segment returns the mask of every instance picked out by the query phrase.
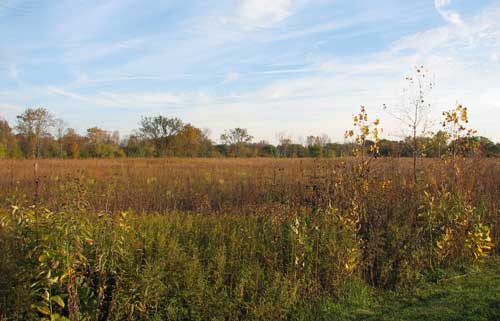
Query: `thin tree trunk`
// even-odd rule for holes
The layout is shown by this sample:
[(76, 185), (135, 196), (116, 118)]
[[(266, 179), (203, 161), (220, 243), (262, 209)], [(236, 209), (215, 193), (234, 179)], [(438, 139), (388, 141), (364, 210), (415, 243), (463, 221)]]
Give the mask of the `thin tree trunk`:
[(35, 143), (34, 166), (34, 174), (35, 194), (34, 196), (35, 204), (38, 204), (40, 191), (40, 182), (38, 172), (38, 160), (40, 152), (39, 140), (37, 135)]
[(413, 176), (415, 184), (417, 183), (417, 137), (416, 126), (414, 126), (413, 131)]

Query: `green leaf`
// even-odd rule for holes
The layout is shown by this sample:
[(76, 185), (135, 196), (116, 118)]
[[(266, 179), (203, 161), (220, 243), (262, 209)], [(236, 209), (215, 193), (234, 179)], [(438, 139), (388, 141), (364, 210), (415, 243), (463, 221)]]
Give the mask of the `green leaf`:
[(62, 308), (66, 307), (65, 306), (64, 300), (61, 297), (56, 295), (51, 297), (51, 301), (55, 302), (56, 303)]
[(50, 315), (50, 311), (47, 305), (46, 305), (42, 303), (35, 303), (37, 304), (32, 304), (32, 306), (31, 307), (35, 309), (39, 312), (45, 315)]

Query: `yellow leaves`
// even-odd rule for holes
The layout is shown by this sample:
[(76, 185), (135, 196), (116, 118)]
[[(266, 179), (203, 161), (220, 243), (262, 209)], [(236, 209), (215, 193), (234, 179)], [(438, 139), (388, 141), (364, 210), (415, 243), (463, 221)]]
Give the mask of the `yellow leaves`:
[(468, 247), (475, 259), (479, 259), (485, 257), (489, 255), (494, 246), (491, 237), (491, 232), (490, 227), (482, 224), (475, 224), (472, 231), (467, 232), (467, 238), (466, 243)]
[(462, 105), (458, 105), (458, 106), (451, 110), (443, 112), (444, 120), (442, 123), (442, 127), (446, 127), (450, 125), (458, 126), (459, 130), (462, 131), (465, 129), (463, 123), (468, 123), (468, 111), (467, 107), (463, 107)]
[(468, 122), (468, 119), (467, 108), (465, 108), (461, 111), (461, 115), (460, 117), (461, 121), (466, 122)]
[(367, 111), (365, 106), (361, 106), (359, 115), (353, 115), (353, 126), (358, 130), (349, 130), (345, 132), (344, 136), (346, 139), (350, 138), (354, 138), (354, 141), (359, 145), (361, 145), (361, 149), (356, 148), (353, 152), (355, 155), (359, 153), (363, 154), (367, 140), (371, 140), (375, 143), (367, 148), (374, 154), (379, 154), (379, 149), (378, 145), (379, 141), (379, 134), (383, 131), (377, 127), (380, 125), (380, 119), (376, 118), (373, 122), (369, 122), (368, 117)]
[(358, 267), (359, 263), (359, 257), (360, 253), (359, 249), (355, 248), (350, 248), (346, 249), (346, 259), (345, 257), (346, 262), (344, 263), (344, 267), (347, 272), (351, 272), (355, 270)]
[(454, 109), (443, 112), (444, 119), (441, 124), (445, 130), (448, 138), (450, 141), (450, 149), (449, 154), (455, 159), (457, 155), (465, 155), (466, 153), (475, 152), (477, 146), (474, 146), (472, 139), (477, 132), (473, 129), (466, 128), (469, 121), (468, 116), (468, 108), (458, 104)]
[(350, 130), (346, 131), (344, 136), (345, 136), (346, 139), (354, 136), (354, 132), (353, 130)]
[(291, 229), (295, 235), (299, 235), (300, 221), (299, 222), (298, 217), (295, 217), (294, 220), (293, 224), (291, 226), (290, 225)]
[(440, 260), (444, 260), (450, 253), (451, 248), (453, 244), (453, 231), (449, 228), (447, 228), (441, 237), (436, 243), (437, 249), (437, 253)]

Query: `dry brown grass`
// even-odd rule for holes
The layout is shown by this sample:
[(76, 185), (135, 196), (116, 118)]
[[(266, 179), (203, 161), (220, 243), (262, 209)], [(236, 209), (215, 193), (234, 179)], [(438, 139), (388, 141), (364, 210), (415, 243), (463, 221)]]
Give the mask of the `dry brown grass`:
[[(262, 212), (276, 206), (284, 207), (314, 206), (320, 198), (342, 202), (350, 200), (339, 198), (339, 194), (347, 191), (355, 178), (354, 164), (359, 163), (357, 159), (337, 159), (329, 160), (307, 159), (198, 159), (169, 158), (165, 159), (61, 160), (39, 160), (39, 174), (41, 178), (40, 202), (52, 208), (56, 208), (68, 201), (67, 197), (78, 194), (95, 210), (111, 211), (129, 209), (161, 212), (174, 209), (202, 212), (216, 212), (237, 209), (243, 213)], [(422, 186), (438, 187), (444, 185), (449, 189), (458, 189), (478, 202), (485, 198), (498, 199), (500, 184), (500, 161), (493, 159), (471, 159), (462, 161), (457, 175), (451, 166), (439, 160), (421, 160), (419, 177)], [(19, 198), (19, 192), (24, 193), (28, 202), (34, 202), (35, 189), (32, 160), (6, 160), (0, 162), (0, 200), (5, 203), (14, 192)], [(399, 183), (399, 192), (413, 188), (410, 179), (411, 159), (378, 159), (371, 164), (369, 176), (381, 182)], [(387, 197), (387, 185), (383, 191), (375, 184), (373, 192), (379, 199)], [(395, 197), (403, 198), (397, 192)]]

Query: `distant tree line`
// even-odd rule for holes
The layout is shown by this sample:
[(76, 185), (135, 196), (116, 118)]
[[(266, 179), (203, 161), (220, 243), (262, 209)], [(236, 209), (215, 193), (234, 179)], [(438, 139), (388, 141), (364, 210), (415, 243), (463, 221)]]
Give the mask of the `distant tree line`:
[[(148, 157), (283, 157), (290, 158), (313, 157), (333, 157), (352, 156), (355, 149), (359, 147), (356, 142), (333, 143), (328, 136), (308, 136), (301, 144), (283, 135), (277, 138), (279, 142), (276, 146), (266, 141), (255, 141), (245, 128), (227, 129), (220, 137), (220, 142), (215, 142), (209, 138), (209, 132), (196, 127), (177, 118), (161, 116), (144, 117), (140, 120), (138, 129), (125, 139), (121, 139), (118, 131), (110, 131), (96, 127), (88, 128), (85, 134), (81, 135), (71, 128), (67, 128), (64, 121), (56, 118), (46, 108), (29, 108), (19, 115), (15, 124), (11, 125), (6, 120), (0, 119), (0, 159), (14, 158), (66, 158), (70, 159), (83, 158)], [(453, 138), (445, 131), (440, 131), (434, 134), (419, 137), (409, 136), (400, 140), (380, 139), (377, 143), (377, 155), (385, 157), (413, 157), (415, 145), (422, 146), (421, 154), (426, 157), (440, 157), (452, 150), (458, 150), (457, 146), (475, 146), (474, 149), (460, 149), (463, 156), (500, 157), (500, 144), (480, 136), (470, 136), (465, 143), (463, 138)], [(369, 147), (375, 143), (367, 139), (362, 146), (368, 155), (374, 151)]]

